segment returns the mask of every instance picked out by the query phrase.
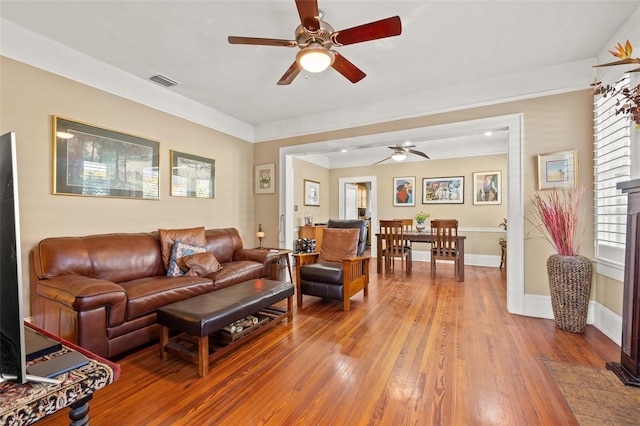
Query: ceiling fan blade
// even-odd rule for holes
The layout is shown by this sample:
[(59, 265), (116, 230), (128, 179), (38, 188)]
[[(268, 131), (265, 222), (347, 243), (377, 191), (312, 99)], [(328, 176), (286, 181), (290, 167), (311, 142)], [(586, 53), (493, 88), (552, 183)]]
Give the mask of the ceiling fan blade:
[(373, 40), (400, 35), (402, 31), (401, 22), (399, 16), (392, 17), (351, 28), (332, 33), (332, 40), (337, 45), (348, 45)]
[(372, 165), (376, 165), (381, 163), (392, 158), (391, 156), (389, 157), (388, 157), (382, 160), (372, 164)]
[(332, 66), (333, 68), (353, 83), (356, 83), (364, 78), (367, 75), (361, 70), (337, 52), (333, 52), (335, 56), (334, 64), (333, 62)]
[(300, 67), (296, 61), (293, 62), (293, 63), (287, 70), (278, 82), (277, 85), (287, 85), (291, 83), (301, 71)]
[(317, 0), (296, 0), (296, 4), (302, 25), (305, 28), (312, 32), (316, 31), (320, 28), (319, 19), (319, 13), (318, 9)]
[(427, 159), (430, 159), (430, 157), (424, 153), (423, 152), (410, 149), (408, 149), (409, 152), (416, 155), (423, 157)]
[(297, 42), (292, 40), (277, 39), (263, 38), (253, 37), (249, 37), (229, 36), (227, 41), (231, 44), (259, 45), (270, 46), (274, 46), (293, 47), (297, 46)]

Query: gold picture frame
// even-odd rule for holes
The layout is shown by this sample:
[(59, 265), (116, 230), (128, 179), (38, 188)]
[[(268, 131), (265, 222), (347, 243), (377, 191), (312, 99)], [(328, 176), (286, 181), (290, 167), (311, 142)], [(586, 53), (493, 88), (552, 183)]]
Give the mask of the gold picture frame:
[(215, 160), (171, 150), (170, 152), (171, 160), (171, 171), (170, 196), (207, 199), (211, 199), (215, 198)]
[(578, 161), (577, 150), (544, 154), (537, 155), (538, 182), (538, 190), (558, 188), (574, 188), (577, 186), (578, 166)]
[(52, 115), (53, 123), (53, 195), (71, 195), (103, 197), (130, 198), (148, 200), (159, 200), (159, 142), (128, 134)]

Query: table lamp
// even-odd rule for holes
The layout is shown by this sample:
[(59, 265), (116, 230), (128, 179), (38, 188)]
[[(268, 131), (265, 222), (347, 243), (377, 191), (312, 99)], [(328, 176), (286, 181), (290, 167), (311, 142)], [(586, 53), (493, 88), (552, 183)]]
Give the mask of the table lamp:
[(263, 247), (263, 239), (265, 236), (265, 234), (261, 227), (261, 224), (259, 224), (259, 228), (257, 233), (256, 234), (256, 235), (259, 240), (259, 247), (257, 248), (262, 249)]

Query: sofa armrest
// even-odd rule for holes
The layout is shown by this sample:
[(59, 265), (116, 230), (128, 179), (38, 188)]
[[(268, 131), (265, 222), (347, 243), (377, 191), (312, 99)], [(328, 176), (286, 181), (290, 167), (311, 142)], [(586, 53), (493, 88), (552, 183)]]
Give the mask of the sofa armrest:
[(118, 284), (108, 281), (76, 275), (64, 275), (45, 280), (37, 281), (36, 296), (55, 301), (75, 311), (88, 311), (100, 307), (106, 307), (108, 314), (107, 322), (111, 326), (121, 325), (124, 321), (127, 302), (127, 295), (124, 289)]

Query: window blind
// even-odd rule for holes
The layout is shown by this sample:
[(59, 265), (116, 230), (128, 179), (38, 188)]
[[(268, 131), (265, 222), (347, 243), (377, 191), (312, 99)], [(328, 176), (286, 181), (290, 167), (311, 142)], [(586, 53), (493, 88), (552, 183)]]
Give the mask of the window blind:
[[(615, 96), (602, 97), (598, 96), (594, 101), (594, 237), (596, 260), (623, 269), (626, 231), (627, 197), (616, 188), (617, 182), (629, 181), (631, 169), (631, 148), (630, 125), (629, 117), (623, 114), (616, 115), (617, 101)], [(616, 88), (621, 89), (629, 86), (629, 78), (626, 76), (616, 84)], [(621, 274), (617, 273), (613, 278), (619, 279)], [(613, 276), (599, 269), (598, 272)]]

